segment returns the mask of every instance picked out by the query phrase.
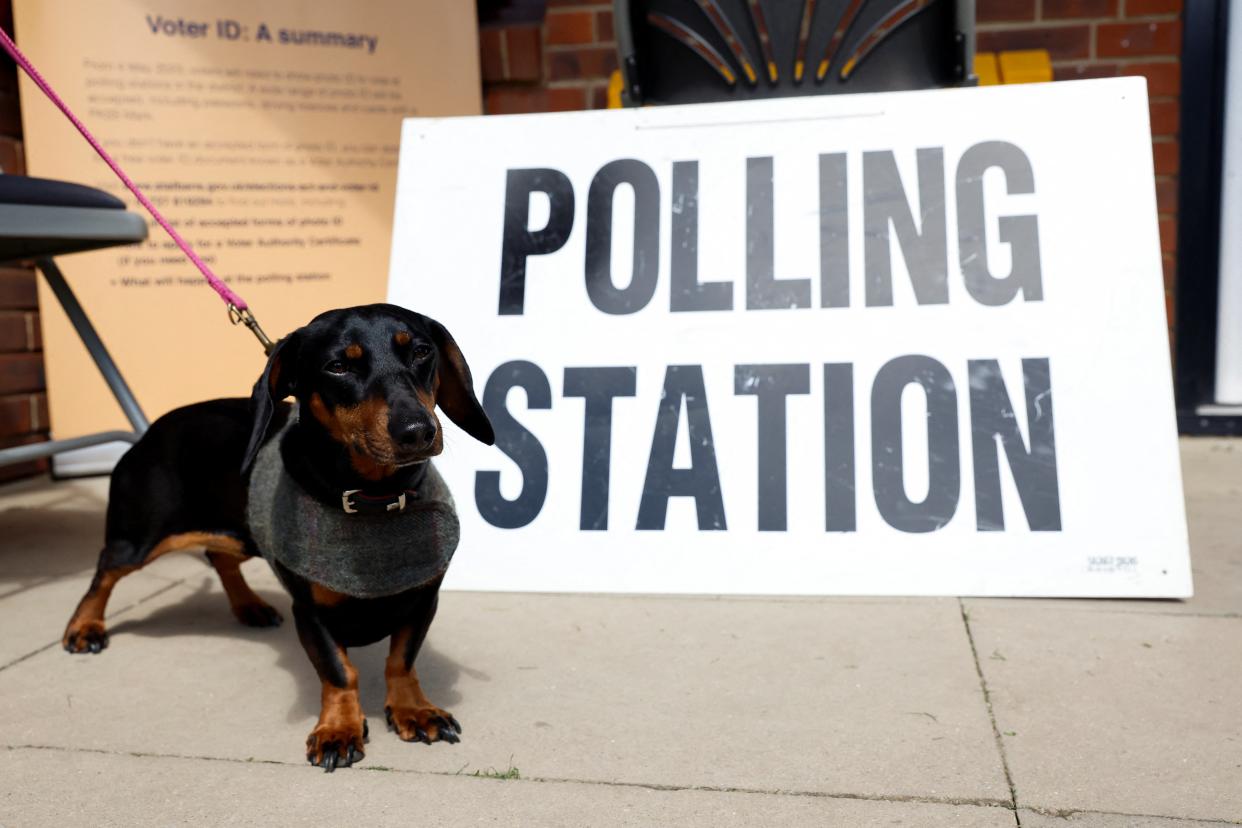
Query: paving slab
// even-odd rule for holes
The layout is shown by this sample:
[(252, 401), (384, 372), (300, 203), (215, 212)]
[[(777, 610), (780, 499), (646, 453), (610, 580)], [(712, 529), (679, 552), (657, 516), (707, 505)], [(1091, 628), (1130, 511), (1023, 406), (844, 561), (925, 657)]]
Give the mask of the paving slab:
[[(596, 781), (929, 798), (947, 801), (1010, 801), (957, 602), (791, 602), (445, 593), (418, 669), (431, 699), (453, 711), (465, 726), (461, 745), (407, 745), (386, 731), (382, 713), (384, 644), (352, 651), (372, 732), (366, 760), (370, 765), (451, 773), (516, 765), (534, 776)], [(96, 657), (47, 650), (0, 674), (0, 732), (5, 743), (277, 761), (301, 760), (302, 746), (318, 712), (319, 685), (290, 625), (274, 630), (249, 630), (234, 623), (214, 577), (173, 588), (136, 608), (114, 627), (111, 648)], [(287, 614), (288, 601), (263, 580), (256, 576), (257, 589)]]
[(1227, 614), (1242, 617), (1242, 537), (1242, 440), (1214, 438), (1182, 438), (1181, 445), (1184, 484), (1186, 492), (1195, 596), (1186, 602), (1171, 602), (1173, 609), (1205, 614)]
[(6, 760), (6, 786), (0, 790), (0, 822), (9, 828), (32, 825), (83, 826), (200, 825), (393, 825), (432, 824), (445, 827), (487, 825), (556, 827), (683, 825), (738, 826), (767, 825), (796, 826), (951, 826), (965, 828), (1009, 828), (1014, 824), (1012, 812), (1003, 808), (746, 793), (648, 789), (631, 787), (358, 770), (327, 775), (291, 766), (40, 750), (0, 751)]
[(970, 604), (970, 622), (1020, 804), (1044, 811), (1082, 810), (1206, 820), (1242, 820), (1242, 663), (1242, 618), (1104, 613), (1067, 613), (1052, 607), (1023, 606), (1003, 608)]
[(1063, 816), (1039, 813), (1022, 809), (1020, 815), (1022, 828), (1220, 828), (1227, 825), (1240, 824), (1230, 821), (1209, 821), (1121, 814), (1109, 814), (1078, 812), (1070, 813)]

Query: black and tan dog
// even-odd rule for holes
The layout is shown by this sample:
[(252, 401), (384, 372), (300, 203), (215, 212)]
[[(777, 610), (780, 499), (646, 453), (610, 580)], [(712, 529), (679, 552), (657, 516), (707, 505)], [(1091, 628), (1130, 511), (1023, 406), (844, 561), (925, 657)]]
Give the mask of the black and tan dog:
[[(443, 437), (435, 406), (480, 442), (494, 443), (493, 430), (474, 392), (469, 368), (451, 335), (436, 321), (392, 305), (374, 305), (326, 312), (278, 343), (250, 399), (221, 399), (180, 408), (159, 419), (117, 465), (111, 481), (105, 541), (95, 577), (64, 632), (63, 645), (70, 653), (98, 653), (109, 643), (103, 616), (110, 593), (120, 579), (172, 551), (204, 550), (221, 579), (233, 612), (244, 625), (279, 625), (282, 616), (249, 588), (238, 567), (245, 559), (268, 553), (257, 545), (247, 520), (251, 464), (268, 442), (279, 438), (279, 457), (289, 478), (326, 509), (350, 511), (364, 503), (391, 509), (416, 495), (429, 471), (426, 459), (440, 453)], [(345, 650), (392, 636), (385, 670), (388, 725), (404, 740), (457, 742), (460, 727), (452, 715), (426, 699), (413, 664), (435, 613), (442, 573), (422, 585), (380, 598), (356, 598), (300, 576), (277, 562), (272, 566), (291, 595), (297, 632), (322, 682), (322, 706), (318, 723), (307, 740), (307, 760), (330, 771), (361, 759), (367, 728), (357, 691), (357, 674)], [(297, 409), (282, 401), (293, 395)], [(341, 557), (356, 553), (340, 548)]]

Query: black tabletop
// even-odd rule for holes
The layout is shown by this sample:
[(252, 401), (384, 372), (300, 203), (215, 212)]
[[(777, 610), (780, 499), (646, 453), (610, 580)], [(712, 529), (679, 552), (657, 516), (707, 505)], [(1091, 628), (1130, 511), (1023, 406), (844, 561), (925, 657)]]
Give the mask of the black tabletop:
[(0, 175), (0, 263), (23, 259), (43, 257), (140, 242), (147, 237), (147, 224), (142, 216), (126, 210), (123, 202), (104, 191), (67, 182), (12, 175)]

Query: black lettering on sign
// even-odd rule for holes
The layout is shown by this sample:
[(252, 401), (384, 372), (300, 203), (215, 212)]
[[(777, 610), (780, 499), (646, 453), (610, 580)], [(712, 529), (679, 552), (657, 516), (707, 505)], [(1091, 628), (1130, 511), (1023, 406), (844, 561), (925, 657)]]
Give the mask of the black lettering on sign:
[[(950, 521), (956, 510), (960, 493), (960, 470), (956, 389), (948, 370), (940, 363), (928, 356), (906, 355), (890, 360), (878, 372), (873, 385), (871, 403), (872, 474), (875, 500), (880, 514), (888, 524), (903, 532), (920, 533), (940, 529)], [(929, 485), (927, 497), (920, 503), (911, 502), (905, 491), (901, 404), (902, 392), (911, 383), (918, 383), (926, 394), (929, 461)]]
[(947, 239), (945, 197), (945, 174), (942, 148), (924, 148), (917, 151), (920, 223), (916, 226), (892, 151), (876, 151), (863, 153), (866, 306), (891, 306), (893, 302), (890, 225), (897, 238), (918, 304), (946, 304), (949, 300), (947, 276)]
[(546, 497), (548, 484), (548, 460), (546, 452), (537, 438), (510, 414), (506, 400), (511, 389), (521, 388), (525, 391), (528, 409), (551, 409), (551, 391), (547, 377), (536, 364), (526, 361), (512, 361), (498, 366), (488, 379), (483, 394), (482, 404), (494, 428), (497, 447), (517, 465), (522, 475), (522, 490), (514, 500), (507, 500), (500, 491), (500, 471), (477, 471), (475, 483), (476, 504), (481, 516), (492, 525), (506, 529), (518, 528), (528, 525), (539, 515)]
[[(668, 366), (656, 422), (636, 527), (640, 530), (663, 530), (665, 523), (669, 497), (686, 496), (695, 498), (699, 530), (725, 530), (726, 522), (701, 365)], [(683, 400), (687, 413), (691, 466), (685, 469), (672, 468)]]
[(855, 453), (853, 370), (852, 363), (831, 363), (824, 365), (825, 482), (825, 527), (828, 532), (851, 532), (856, 530)]
[[(649, 303), (656, 289), (659, 269), (659, 232), (660, 222), (659, 185), (655, 173), (643, 162), (631, 159), (622, 159), (605, 164), (595, 175), (589, 189), (587, 207), (587, 233), (585, 251), (585, 273), (587, 292), (595, 307), (607, 314), (629, 314), (640, 310)], [(632, 276), (627, 287), (617, 288), (611, 274), (611, 258), (613, 227), (613, 205), (616, 188), (623, 184), (630, 185), (634, 195), (634, 220)]]
[(636, 367), (592, 367), (588, 368), (566, 368), (564, 375), (564, 397), (583, 397), (585, 401), (583, 459), (581, 490), (580, 530), (606, 530), (608, 526), (612, 409), (614, 397), (634, 397), (636, 392)]
[[(565, 174), (555, 169), (511, 169), (507, 171), (499, 291), (499, 315), (521, 315), (524, 310), (524, 303), (527, 257), (534, 255), (546, 255), (560, 249), (568, 240), (574, 220), (574, 195), (571, 182)], [(532, 230), (529, 226), (531, 194), (542, 191), (549, 197), (549, 217), (544, 229)]]
[(685, 161), (673, 163), (671, 234), (671, 287), (670, 308), (672, 312), (723, 310), (733, 310), (733, 283), (728, 281), (710, 282), (698, 282), (698, 161)]
[(774, 229), (773, 161), (771, 157), (747, 158), (746, 228), (747, 310), (805, 308), (811, 306), (811, 279), (776, 279), (774, 275)]
[(1061, 523), (1049, 359), (1039, 358), (1022, 360), (1030, 449), (1024, 441), (997, 360), (969, 360), (970, 396), (977, 525), (978, 531), (1004, 531), (1004, 525), (997, 440), (1005, 452), (1029, 527), (1034, 531), (1061, 531)]
[(735, 365), (735, 394), (757, 396), (758, 472), (758, 530), (763, 531), (785, 531), (787, 527), (787, 478), (786, 397), (791, 394), (809, 394), (810, 366), (805, 364), (786, 364), (782, 365)]
[(841, 153), (819, 155), (820, 274), (821, 290), (821, 307), (849, 307), (849, 264), (846, 154)]
[(983, 181), (985, 170), (994, 167), (1003, 170), (1009, 194), (1029, 194), (1034, 192), (1034, 177), (1030, 161), (1020, 148), (1008, 142), (992, 141), (974, 145), (967, 150), (959, 161), (956, 178), (960, 265), (967, 290), (980, 304), (994, 306), (1008, 304), (1020, 291), (1026, 301), (1042, 301), (1042, 286), (1037, 219), (1036, 215), (1004, 216), (999, 218), (999, 239), (1010, 245), (1012, 261), (1010, 273), (1003, 277), (994, 276), (989, 267), (986, 243)]

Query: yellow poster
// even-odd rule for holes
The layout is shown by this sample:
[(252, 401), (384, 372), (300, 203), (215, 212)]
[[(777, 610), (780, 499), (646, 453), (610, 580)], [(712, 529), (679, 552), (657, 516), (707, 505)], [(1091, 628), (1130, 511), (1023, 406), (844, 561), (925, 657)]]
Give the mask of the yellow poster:
[[(401, 119), (410, 116), (479, 114), (481, 107), (474, 4), (416, 0), (262, 0), (14, 0), (17, 41), (54, 87), (216, 273), (247, 301), (271, 337), (278, 338), (324, 309), (385, 300)], [(151, 420), (178, 405), (219, 396), (245, 396), (263, 367), (263, 351), (247, 331), (229, 324), (224, 305), (159, 226), (152, 221), (146, 244), (65, 256), (58, 263)], [(59, 439), (128, 425), (49, 289), (40, 284), (52, 435)], [(21, 92), (29, 175), (80, 183), (110, 191), (146, 217), (141, 207), (57, 109), (23, 76)]]

